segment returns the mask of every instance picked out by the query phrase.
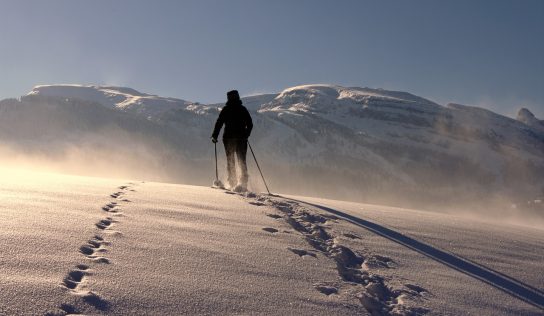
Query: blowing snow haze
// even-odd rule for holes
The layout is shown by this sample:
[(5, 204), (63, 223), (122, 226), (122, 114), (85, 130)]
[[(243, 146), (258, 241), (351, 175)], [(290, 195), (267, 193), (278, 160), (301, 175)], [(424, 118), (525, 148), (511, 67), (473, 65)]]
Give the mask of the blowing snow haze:
[[(544, 187), (544, 122), (535, 117), (529, 109), (521, 108), (516, 120), (482, 108), (455, 104), (441, 105), (410, 93), (377, 89), (316, 84), (291, 87), (278, 93), (251, 96), (242, 99), (255, 121), (255, 128), (251, 140), (272, 189), (287, 193), (371, 202), (420, 206), (437, 204), (442, 206), (493, 203), (507, 207), (542, 197)], [(137, 177), (144, 179), (203, 185), (209, 185), (213, 177), (213, 147), (209, 140), (214, 122), (223, 104), (207, 104), (147, 94), (125, 87), (68, 85), (40, 85), (19, 99), (0, 100), (0, 139), (5, 165), (20, 165), (88, 175)], [(264, 190), (255, 167), (250, 163), (250, 189)]]

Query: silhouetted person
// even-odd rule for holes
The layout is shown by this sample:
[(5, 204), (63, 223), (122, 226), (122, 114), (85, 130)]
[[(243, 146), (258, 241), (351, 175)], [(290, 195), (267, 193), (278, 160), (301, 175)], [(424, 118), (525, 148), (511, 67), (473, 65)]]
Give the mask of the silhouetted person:
[[(247, 109), (243, 106), (237, 90), (232, 90), (227, 93), (227, 101), (225, 106), (221, 111), (217, 120), (215, 126), (212, 136), (212, 142), (216, 143), (221, 129), (224, 123), (225, 127), (223, 134), (223, 141), (227, 158), (228, 182), (230, 188), (236, 191), (247, 191), (248, 175), (246, 161), (246, 157), (248, 142), (248, 137), (250, 136), (253, 126), (251, 117)], [(239, 183), (236, 171), (236, 163), (241, 173)]]

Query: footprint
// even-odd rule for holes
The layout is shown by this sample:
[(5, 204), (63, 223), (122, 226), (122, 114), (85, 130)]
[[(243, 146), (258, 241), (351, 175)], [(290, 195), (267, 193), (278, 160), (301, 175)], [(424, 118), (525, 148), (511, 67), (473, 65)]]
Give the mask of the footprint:
[(131, 200), (127, 199), (123, 199), (120, 201), (127, 202), (133, 202)]
[(248, 203), (256, 206), (262, 206), (266, 204), (259, 202), (258, 202), (250, 202)]
[(314, 284), (314, 288), (323, 294), (324, 294), (328, 296), (334, 294), (338, 294), (338, 288), (334, 286), (326, 285), (328, 284)]
[(117, 192), (112, 194), (109, 196), (113, 198), (118, 198), (125, 193), (121, 192)]
[(61, 304), (60, 309), (64, 312), (68, 314), (80, 314), (80, 312), (76, 307), (69, 304), (63, 304), (65, 303)]
[(111, 213), (119, 213), (120, 211), (120, 209), (118, 205), (114, 205), (112, 206), (106, 206), (102, 208), (105, 211)]
[(77, 287), (83, 279), (84, 275), (85, 277), (85, 272), (78, 270), (74, 270), (70, 272), (69, 272), (67, 276), (64, 278), (63, 283), (66, 288), (73, 290), (77, 288)]
[(380, 268), (393, 268), (397, 267), (397, 265), (395, 261), (385, 256), (376, 255), (372, 255), (365, 260), (362, 268), (365, 270)]
[(118, 189), (124, 190), (128, 188), (128, 186), (122, 186), (118, 187)]
[(343, 236), (344, 236), (351, 239), (360, 239), (362, 238), (354, 234), (350, 233), (344, 233)]
[(417, 285), (411, 284), (404, 284), (404, 286), (413, 291), (417, 292), (419, 294), (427, 292), (427, 290)]
[(69, 272), (68, 276), (70, 276), (68, 277), (76, 282), (81, 282), (83, 278), (86, 273), (83, 271), (78, 270), (74, 270), (70, 272)]
[(309, 252), (305, 250), (292, 248), (287, 248), (287, 249), (301, 257), (307, 256), (311, 256), (312, 257), (317, 258), (316, 254)]
[(263, 230), (270, 233), (277, 233), (278, 231), (277, 229), (268, 227), (263, 228), (261, 229)]
[(88, 266), (84, 264), (78, 264), (76, 267), (77, 269), (82, 270), (84, 271), (89, 269), (89, 266)]
[[(111, 262), (108, 258), (100, 256), (97, 256), (94, 254), (99, 253), (104, 253), (108, 250), (103, 248), (99, 249), (93, 248), (87, 245), (84, 245), (80, 247), (80, 252), (93, 261), (93, 262), (102, 264), (103, 263), (108, 264)], [(80, 269), (83, 270), (82, 272), (88, 269), (88, 267), (84, 268), (86, 269)]]
[(328, 219), (320, 215), (307, 213), (303, 213), (303, 214), (296, 216), (294, 216), (292, 217), (298, 220), (310, 223), (314, 223), (315, 224), (319, 223), (323, 224), (326, 223), (327, 220)]
[(108, 228), (111, 224), (113, 222), (109, 219), (104, 219), (95, 224), (98, 228), (103, 230)]
[(91, 246), (87, 245), (84, 245), (80, 247), (80, 252), (85, 255), (88, 256), (89, 256), (93, 255), (95, 251)]
[(275, 219), (279, 219), (282, 218), (280, 215), (272, 214), (267, 214), (267, 216)]
[(92, 246), (94, 248), (99, 248), (101, 246), (102, 242), (100, 241), (94, 240), (92, 239), (88, 241), (88, 244)]
[(106, 249), (100, 248), (103, 244), (108, 244), (103, 241), (103, 237), (99, 240), (95, 239), (88, 240), (87, 244), (81, 246), (80, 248), (80, 252), (87, 256), (91, 256), (92, 255), (97, 251), (103, 252)]
[(105, 311), (109, 309), (110, 307), (110, 303), (106, 300), (102, 298), (97, 294), (93, 292), (90, 291), (83, 296), (83, 300), (88, 304), (101, 311)]
[(367, 292), (373, 296), (376, 297), (381, 301), (385, 301), (386, 299), (387, 298), (392, 296), (390, 289), (384, 284), (381, 282), (371, 282), (365, 287)]
[(108, 258), (102, 257), (97, 257), (92, 259), (94, 263), (95, 262), (101, 264), (110, 264), (110, 260)]
[(78, 282), (75, 282), (67, 278), (65, 278), (63, 282), (63, 285), (67, 288), (71, 290), (75, 290), (79, 284)]
[(106, 205), (102, 207), (102, 211), (103, 210), (107, 212), (109, 212), (109, 211), (117, 206), (117, 203), (115, 202), (111, 202), (113, 203), (106, 204)]

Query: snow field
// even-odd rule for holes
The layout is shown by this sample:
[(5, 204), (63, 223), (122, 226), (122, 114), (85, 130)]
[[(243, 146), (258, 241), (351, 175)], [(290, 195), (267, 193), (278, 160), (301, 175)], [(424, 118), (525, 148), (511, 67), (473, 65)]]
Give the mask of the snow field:
[(460, 217), (421, 211), (313, 198), (290, 196), (283, 197), (249, 193), (242, 195), (223, 190), (183, 185), (28, 173), (24, 176), (15, 174), (0, 181), (0, 216), (4, 219), (0, 247), (0, 315), (7, 315), (183, 315), (187, 314), (316, 315), (541, 315), (544, 304), (542, 267), (544, 232), (538, 229), (505, 224), (491, 224)]

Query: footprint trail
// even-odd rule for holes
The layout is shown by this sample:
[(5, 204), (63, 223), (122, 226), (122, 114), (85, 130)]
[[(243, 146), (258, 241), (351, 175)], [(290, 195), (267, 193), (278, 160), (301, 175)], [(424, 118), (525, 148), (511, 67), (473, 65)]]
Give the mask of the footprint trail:
[[(333, 261), (341, 281), (315, 283), (313, 288), (325, 295), (349, 295), (355, 297), (366, 310), (372, 315), (421, 315), (431, 312), (420, 305), (430, 293), (418, 285), (407, 283), (400, 279), (385, 277), (380, 274), (380, 269), (391, 269), (396, 267), (395, 261), (387, 257), (373, 254), (367, 255), (355, 251), (341, 244), (341, 240), (331, 228), (339, 220), (336, 216), (329, 214), (323, 214), (295, 201), (263, 195), (252, 196), (242, 195), (251, 204), (257, 206), (266, 205), (271, 206), (278, 210), (279, 214), (266, 214), (269, 218), (285, 220), (295, 231), (301, 234), (307, 243), (311, 246), (311, 250), (288, 248), (286, 249), (301, 258), (316, 258), (319, 253)], [(342, 236), (352, 239), (362, 239), (358, 235), (346, 233)], [(275, 235), (279, 230), (272, 228), (263, 228), (263, 230)]]
[(61, 303), (55, 311), (45, 313), (46, 316), (74, 315), (91, 313), (95, 310), (102, 311), (108, 311), (111, 307), (111, 303), (87, 287), (87, 278), (93, 275), (93, 268), (103, 264), (112, 264), (111, 260), (106, 256), (110, 242), (106, 240), (106, 236), (110, 237), (123, 235), (120, 231), (112, 230), (113, 225), (118, 225), (119, 221), (111, 216), (122, 216), (121, 204), (130, 202), (130, 200), (125, 198), (128, 192), (136, 192), (132, 187), (136, 184), (130, 183), (126, 185), (119, 186), (117, 191), (109, 195), (114, 201), (109, 202), (100, 209), (109, 215), (100, 219), (94, 224), (97, 230), (96, 234), (79, 247), (78, 252), (85, 258), (86, 262), (78, 264), (68, 272), (62, 281), (61, 286), (67, 290), (68, 294), (77, 297), (79, 302), (75, 305), (65, 303)]

